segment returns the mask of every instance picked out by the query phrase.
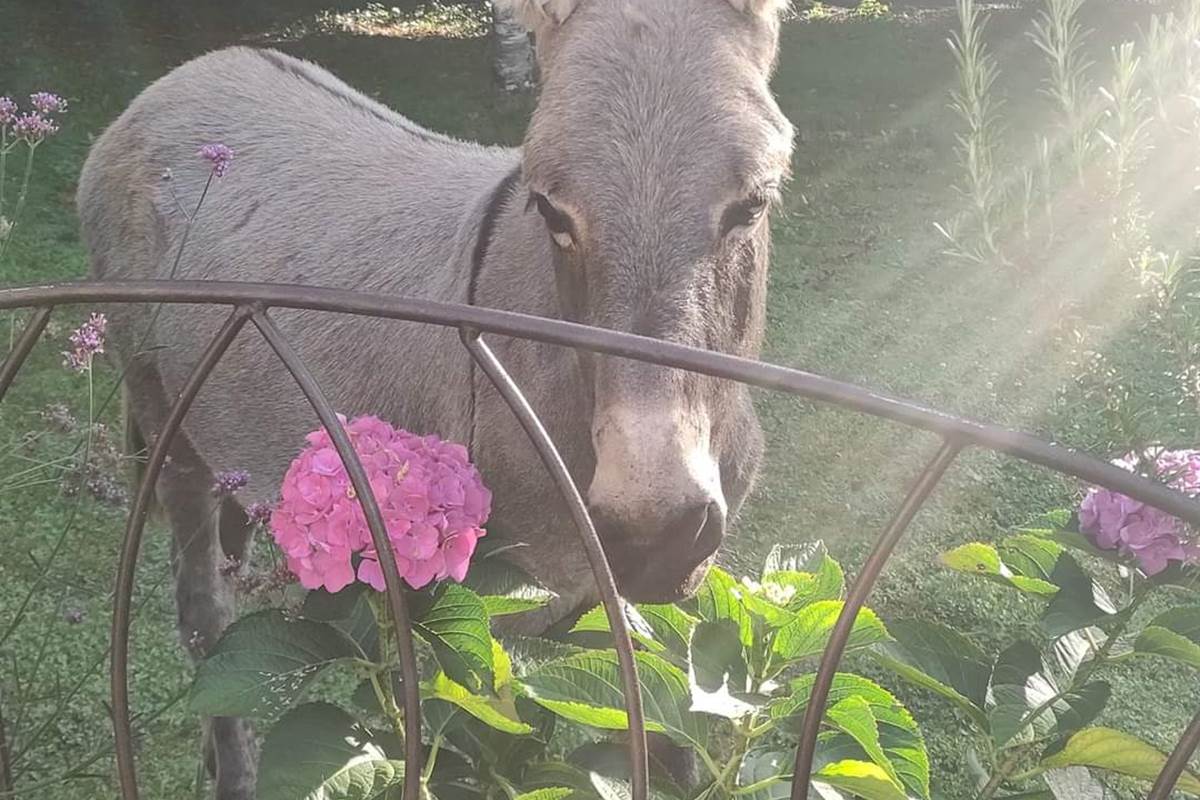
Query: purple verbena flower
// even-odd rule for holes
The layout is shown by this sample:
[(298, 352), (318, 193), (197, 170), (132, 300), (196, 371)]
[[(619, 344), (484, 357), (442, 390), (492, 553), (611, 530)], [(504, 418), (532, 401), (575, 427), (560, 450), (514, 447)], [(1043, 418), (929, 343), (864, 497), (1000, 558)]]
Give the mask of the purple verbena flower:
[(0, 96), (0, 126), (5, 126), (10, 125), (15, 122), (18, 117), (19, 110), (17, 104), (9, 96)]
[(248, 484), (250, 477), (249, 473), (243, 470), (232, 470), (216, 473), (212, 493), (216, 497), (229, 497)]
[(39, 143), (49, 136), (56, 134), (60, 128), (53, 121), (35, 112), (19, 115), (13, 124), (13, 130), (17, 137), (24, 140), (29, 144), (34, 145)]
[(63, 617), (66, 622), (71, 625), (77, 625), (85, 621), (86, 615), (82, 609), (76, 608), (70, 608), (64, 612)]
[(219, 179), (225, 175), (234, 157), (234, 151), (223, 143), (211, 143), (202, 146), (198, 152), (198, 156), (212, 163), (212, 174)]
[(260, 502), (255, 502), (246, 507), (247, 521), (252, 525), (265, 525), (269, 522), (273, 510), (271, 504)]
[(87, 320), (68, 337), (73, 350), (62, 353), (65, 357), (64, 365), (77, 372), (81, 372), (90, 367), (94, 355), (104, 353), (104, 342), (107, 325), (107, 318), (102, 314), (93, 312)]
[(36, 111), (43, 115), (49, 115), (57, 113), (66, 113), (68, 106), (67, 101), (60, 96), (50, 92), (41, 91), (30, 95), (30, 104)]

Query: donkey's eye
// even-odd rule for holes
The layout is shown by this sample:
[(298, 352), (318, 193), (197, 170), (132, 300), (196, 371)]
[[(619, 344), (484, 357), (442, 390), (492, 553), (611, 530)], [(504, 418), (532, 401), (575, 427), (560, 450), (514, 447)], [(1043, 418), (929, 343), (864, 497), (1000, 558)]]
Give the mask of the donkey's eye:
[(722, 235), (726, 235), (736, 229), (748, 227), (754, 224), (764, 215), (769, 203), (767, 196), (763, 194), (755, 194), (731, 205), (723, 215), (722, 224)]
[(569, 217), (563, 212), (554, 206), (545, 195), (538, 193), (533, 193), (533, 201), (544, 220), (553, 239), (558, 246), (564, 249), (570, 249), (575, 245), (574, 232), (574, 227)]

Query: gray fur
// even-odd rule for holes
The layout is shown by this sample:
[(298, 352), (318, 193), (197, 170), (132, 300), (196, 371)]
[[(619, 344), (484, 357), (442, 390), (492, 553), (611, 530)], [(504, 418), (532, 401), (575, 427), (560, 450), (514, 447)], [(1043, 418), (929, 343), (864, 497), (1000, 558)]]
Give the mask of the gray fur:
[[(544, 86), (523, 150), (483, 147), (425, 131), (314, 66), (276, 52), (234, 48), (205, 55), (176, 69), (144, 91), (96, 143), (83, 172), (77, 197), (94, 277), (113, 280), (169, 277), (186, 222), (209, 173), (195, 153), (200, 144), (221, 140), (237, 152), (228, 175), (214, 182), (174, 277), (313, 284), (482, 305), (627, 330), (747, 356), (758, 355), (763, 331), (769, 234), (765, 219), (720, 237), (726, 210), (759, 183), (783, 180), (790, 159), (791, 131), (767, 89), (779, 31), (773, 3), (720, 0), (584, 0), (559, 24), (544, 23), (537, 31)], [(636, 599), (690, 591), (750, 487), (760, 459), (761, 434), (746, 391), (700, 378), (534, 343), (494, 339), (490, 342), (537, 409), (588, 496), (625, 591)], [(594, 586), (571, 524), (531, 445), (484, 376), (475, 371), (453, 332), (433, 327), (300, 312), (272, 313), (339, 409), (350, 415), (372, 413), (404, 427), (466, 442), (496, 497), (490, 533), (529, 542), (515, 557), (561, 595), (552, 609), (523, 623), (534, 630), (594, 599)], [(209, 491), (214, 471), (246, 468), (253, 478), (237, 502), (271, 501), (285, 469), (317, 421), (293, 382), (254, 330), (247, 329), (197, 398), (158, 489), (177, 540), (177, 592), (182, 636), (203, 651), (234, 616), (233, 590), (216, 569), (224, 553), (244, 549), (246, 533), (233, 504), (214, 516)], [(154, 309), (128, 306), (109, 309), (112, 348), (127, 370), (129, 410), (139, 435), (152, 442), (173, 399), (226, 310), (165, 306), (144, 351), (136, 352)], [(218, 798), (252, 797), (253, 763), (244, 725), (217, 720)], [(530, 198), (540, 192), (572, 220), (576, 236), (568, 250), (556, 244)]]

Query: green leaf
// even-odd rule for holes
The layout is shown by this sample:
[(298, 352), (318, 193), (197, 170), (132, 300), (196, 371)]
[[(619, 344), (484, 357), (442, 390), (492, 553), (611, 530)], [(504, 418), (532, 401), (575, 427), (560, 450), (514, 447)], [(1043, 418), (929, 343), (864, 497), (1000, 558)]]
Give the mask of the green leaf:
[(763, 580), (774, 573), (785, 572), (813, 572), (815, 567), (827, 554), (827, 549), (823, 541), (818, 541), (794, 544), (777, 544), (772, 547), (764, 561), (762, 574)]
[(1051, 581), (1058, 559), (1063, 554), (1063, 547), (1049, 539), (1028, 533), (1022, 533), (1005, 538), (999, 545), (999, 552), (1005, 563), (1022, 575), (1047, 582)]
[(694, 629), (689, 661), (689, 683), (691, 694), (691, 711), (709, 713), (731, 719), (740, 719), (756, 710), (757, 705), (744, 698), (747, 691), (748, 670), (736, 623), (728, 619), (717, 622), (702, 622)]
[(330, 623), (354, 641), (368, 658), (377, 658), (379, 635), (378, 625), (370, 603), (366, 584), (354, 583), (334, 595), (320, 588), (308, 592), (299, 616), (311, 620)]
[(1056, 723), (1056, 733), (1063, 735), (1075, 732), (1091, 724), (1103, 711), (1111, 697), (1112, 690), (1110, 685), (1103, 681), (1094, 681), (1065, 693), (1053, 707)]
[(1173, 609), (1161, 614), (1151, 621), (1138, 637), (1134, 645), (1135, 653), (1166, 657), (1200, 670), (1200, 608), (1191, 607)]
[(1045, 611), (1039, 624), (1048, 637), (1053, 638), (1109, 620), (1116, 614), (1116, 609), (1104, 589), (1089, 576), (1072, 556), (1064, 551), (1058, 558), (1049, 580), (1061, 588)]
[(895, 784), (900, 785), (900, 779), (882, 746), (878, 723), (867, 700), (857, 696), (850, 696), (829, 707), (826, 712), (827, 719), (837, 728), (853, 738), (873, 763), (880, 767)]
[(451, 680), (462, 685), (472, 692), (490, 691), (494, 684), (493, 650), (487, 611), (480, 597), (468, 588), (448, 582), (440, 585), (435, 591), (430, 604), (415, 615), (413, 628), (433, 649), (435, 658)]
[(1042, 579), (1023, 574), (1004, 562), (996, 548), (982, 543), (970, 543), (943, 553), (940, 558), (944, 565), (956, 571), (985, 578), (995, 583), (1043, 598), (1053, 597), (1059, 590), (1058, 586)]
[[(585, 651), (585, 652), (543, 665), (525, 679), (526, 691), (532, 699), (560, 716), (575, 722), (599, 728), (622, 730), (628, 728), (620, 671), (616, 653), (612, 651)], [(642, 691), (643, 706), (648, 729), (666, 733), (679, 742), (704, 748), (707, 740), (707, 726), (705, 717), (690, 712), (690, 695), (687, 678), (677, 667), (650, 653), (639, 652), (635, 654)]]
[(354, 661), (359, 655), (356, 645), (330, 624), (301, 619), (289, 619), (276, 609), (247, 615), (231, 625), (198, 668), (190, 691), (189, 708), (196, 713), (212, 716), (240, 716), (259, 717), (272, 716), (288, 709), (323, 670), (335, 664)]
[[(624, 607), (627, 625), (632, 639), (652, 652), (663, 653), (667, 646), (658, 640), (656, 631), (649, 621), (642, 614), (640, 608), (626, 603)], [(595, 632), (612, 633), (605, 607), (600, 605), (591, 609), (581, 617), (571, 629), (571, 633), (590, 633)]]
[(273, 727), (266, 737), (259, 766), (256, 793), (258, 800), (373, 800), (403, 782), (404, 763), (389, 759), (378, 745), (372, 742), (370, 733), (342, 710), (329, 704), (315, 703), (301, 706), (289, 712)]
[(855, 760), (844, 760), (827, 765), (813, 775), (813, 781), (826, 784), (837, 790), (849, 792), (866, 800), (907, 800), (905, 792), (887, 773), (884, 769), (873, 763)]
[(562, 800), (574, 793), (575, 789), (564, 787), (549, 787), (519, 794), (513, 800)]
[(795, 754), (772, 749), (764, 748), (751, 751), (743, 760), (738, 772), (736, 796), (741, 800), (790, 800)]
[(733, 577), (719, 567), (711, 567), (697, 594), (697, 598), (700, 618), (712, 622), (731, 620), (738, 626), (740, 639), (743, 645), (749, 647), (754, 640), (753, 620), (740, 599), (742, 591)]
[[(916, 721), (890, 692), (867, 678), (839, 672), (835, 677), (827, 701), (831, 707), (852, 698), (859, 698), (867, 703), (877, 723), (883, 749), (910, 794), (928, 799), (930, 790), (930, 765), (924, 742)], [(798, 731), (807, 708), (815, 677), (811, 673), (793, 681), (790, 686), (790, 695), (773, 702), (769, 709), (771, 718), (786, 724), (789, 729)]]
[(1046, 669), (1040, 653), (1034, 645), (1025, 641), (1019, 641), (1002, 652), (997, 658), (992, 677), (992, 696), (995, 704), (989, 713), (990, 730), (996, 746), (1003, 746), (1024, 732), (1023, 740), (1033, 737), (1029, 730), (1039, 735), (1047, 733), (1055, 724), (1051, 708), (1047, 706), (1033, 717), (1029, 716), (1031, 712), (1051, 701), (1059, 691)]
[(506, 701), (497, 697), (487, 697), (472, 693), (464, 687), (450, 679), (445, 673), (440, 673), (423, 686), (423, 695), (429, 699), (437, 699), (453, 704), (468, 714), (496, 730), (515, 735), (526, 735), (533, 732), (532, 727), (520, 720), (512, 700)]
[(700, 620), (672, 604), (643, 604), (636, 608), (652, 629), (657, 640), (663, 644), (670, 653), (683, 657), (687, 656), (693, 630)]
[[(1070, 737), (1063, 748), (1042, 762), (1042, 768), (1082, 766), (1100, 769), (1148, 781), (1154, 781), (1166, 761), (1166, 756), (1148, 744), (1131, 735), (1108, 728), (1096, 727), (1083, 730)], [(1176, 789), (1195, 796), (1200, 796), (1200, 778), (1189, 769), (1181, 776)]]
[(943, 625), (915, 620), (897, 620), (890, 623), (889, 632), (894, 641), (875, 645), (872, 656), (883, 665), (905, 679), (950, 700), (972, 717), (982, 729), (988, 727), (984, 713), (991, 668), (991, 661), (976, 645), (954, 630)]
[(523, 613), (546, 606), (557, 596), (523, 570), (504, 559), (492, 557), (474, 561), (463, 585), (480, 596), (490, 617), (498, 617)]
[[(789, 662), (818, 655), (825, 649), (837, 620), (844, 606), (843, 601), (822, 601), (813, 604), (798, 612), (794, 621), (779, 630), (772, 645), (773, 654), (784, 661)], [(862, 608), (856, 617), (847, 646), (848, 651), (885, 641), (889, 638), (888, 632), (876, 614), (869, 609)]]

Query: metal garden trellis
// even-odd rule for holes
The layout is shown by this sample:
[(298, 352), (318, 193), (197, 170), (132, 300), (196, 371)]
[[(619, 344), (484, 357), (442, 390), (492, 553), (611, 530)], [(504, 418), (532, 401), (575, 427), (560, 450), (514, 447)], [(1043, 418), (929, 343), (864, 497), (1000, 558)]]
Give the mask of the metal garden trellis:
[[(856, 618), (904, 532), (963, 448), (982, 447), (1121, 492), (1200, 527), (1200, 503), (1164, 486), (1091, 457), (1023, 434), (945, 414), (815, 374), (618, 332), (484, 308), (416, 299), (383, 297), (334, 289), (303, 286), (223, 282), (148, 281), (144, 282), (80, 282), (0, 289), (0, 310), (34, 310), (0, 371), (0, 402), (47, 325), (55, 306), (71, 304), (161, 303), (218, 305), (232, 308), (187, 380), (154, 443), (127, 522), (115, 586), (111, 649), (111, 687), (115, 753), (123, 800), (138, 800), (129, 703), (127, 663), (135, 568), (153, 489), (172, 440), (203, 384), (248, 321), (255, 326), (284, 364), (332, 437), (361, 503), (382, 565), (400, 654), (406, 731), (405, 800), (420, 800), (421, 736), (417, 668), (407, 607), (382, 519), (362, 466), (320, 385), (271, 319), (270, 308), (302, 309), (456, 327), (466, 350), (504, 398), (529, 437), (570, 508), (601, 593), (618, 652), (629, 724), (633, 800), (645, 800), (648, 792), (648, 760), (640, 690), (624, 607), (586, 506), (555, 445), (521, 391), (482, 337), (484, 333), (523, 338), (691, 371), (790, 394), (880, 417), (939, 435), (943, 441), (876, 542), (852, 587), (820, 662), (797, 747), (792, 800), (807, 798), (815, 747), (829, 691)], [(1166, 800), (1200, 742), (1199, 710), (1164, 764), (1147, 800)]]

